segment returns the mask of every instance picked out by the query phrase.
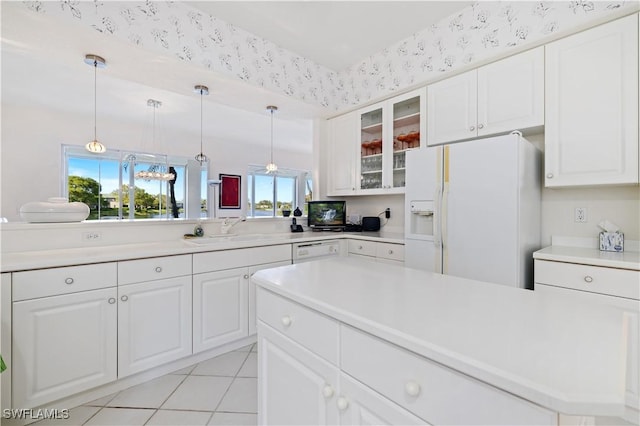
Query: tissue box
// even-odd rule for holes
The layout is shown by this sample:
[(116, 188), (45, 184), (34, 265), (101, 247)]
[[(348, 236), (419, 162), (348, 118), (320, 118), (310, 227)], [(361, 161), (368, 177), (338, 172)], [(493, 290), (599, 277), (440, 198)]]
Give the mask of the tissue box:
[(624, 234), (619, 232), (600, 232), (599, 237), (599, 247), (601, 251), (607, 251), (622, 252), (624, 249)]

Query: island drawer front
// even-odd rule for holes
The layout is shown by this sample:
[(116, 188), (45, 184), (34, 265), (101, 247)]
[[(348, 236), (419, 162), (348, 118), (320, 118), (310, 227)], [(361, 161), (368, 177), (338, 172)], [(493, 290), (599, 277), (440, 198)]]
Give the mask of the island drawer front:
[(384, 259), (399, 261), (404, 261), (404, 245), (400, 244), (386, 243), (377, 243), (376, 248), (376, 257)]
[(362, 255), (375, 257), (376, 255), (377, 243), (372, 241), (354, 240), (350, 239), (348, 242), (348, 251), (349, 253)]
[(18, 272), (12, 274), (12, 300), (17, 301), (49, 296), (66, 294), (117, 286), (117, 264), (113, 262), (88, 265), (55, 268)]
[(191, 270), (192, 264), (191, 255), (178, 255), (176, 256), (169, 256), (118, 262), (118, 284), (120, 285), (151, 281), (182, 276), (191, 275)]
[(347, 373), (431, 424), (436, 424), (549, 425), (557, 425), (557, 414), (429, 360), (395, 345), (344, 325), (341, 328), (341, 369)]
[(544, 284), (602, 294), (628, 298), (640, 301), (640, 272), (636, 271), (603, 267), (541, 260), (535, 259), (535, 283)]
[(212, 252), (199, 253), (193, 254), (193, 272), (194, 274), (264, 264), (276, 262), (287, 261), (291, 262), (292, 257), (291, 244), (284, 244), (280, 245), (216, 251)]
[(257, 302), (258, 310), (257, 314), (259, 319), (270, 326), (333, 364), (337, 365), (338, 357), (339, 326), (336, 321), (317, 312), (305, 307), (262, 288), (258, 287)]

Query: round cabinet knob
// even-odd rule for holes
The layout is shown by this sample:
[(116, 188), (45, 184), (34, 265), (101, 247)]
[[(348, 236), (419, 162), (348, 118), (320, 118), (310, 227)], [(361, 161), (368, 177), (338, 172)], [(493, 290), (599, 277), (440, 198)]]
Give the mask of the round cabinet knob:
[(323, 396), (326, 398), (331, 398), (334, 394), (334, 390), (331, 385), (325, 385), (323, 389)]
[(478, 129), (483, 129), (484, 127), (484, 125), (482, 124), (478, 124)]
[(109, 298), (108, 301), (109, 304), (114, 304), (116, 301), (116, 299), (112, 297), (113, 298)]
[(339, 397), (336, 402), (337, 406), (340, 411), (343, 411), (347, 409), (349, 405), (349, 403), (347, 399), (343, 397)]
[(162, 267), (159, 266), (155, 268), (155, 272), (159, 273), (162, 272)]
[(554, 177), (553, 173), (549, 173), (545, 176), (549, 179), (552, 179)]
[(128, 296), (126, 295), (124, 295), (120, 297), (121, 301), (126, 302), (128, 300)]
[(361, 246), (360, 244), (358, 247), (359, 250), (362, 250), (363, 248), (362, 244)]
[(420, 385), (416, 382), (414, 381), (410, 381), (405, 384), (405, 392), (410, 396), (415, 397), (419, 395), (421, 390), (421, 389)]
[(393, 250), (389, 249), (391, 250), (388, 250), (388, 254), (390, 255), (393, 254)]
[(593, 278), (590, 276), (585, 276), (584, 279), (585, 282), (589, 283), (593, 282)]
[(74, 279), (70, 277), (65, 279), (65, 283), (69, 285), (74, 283)]
[(471, 132), (475, 131), (475, 126), (470, 126), (470, 131), (473, 131)]
[(287, 327), (291, 325), (292, 321), (291, 317), (287, 315), (286, 315), (281, 318), (281, 322), (283, 326)]
[(249, 279), (249, 275), (248, 274), (244, 274), (243, 277), (245, 279)]

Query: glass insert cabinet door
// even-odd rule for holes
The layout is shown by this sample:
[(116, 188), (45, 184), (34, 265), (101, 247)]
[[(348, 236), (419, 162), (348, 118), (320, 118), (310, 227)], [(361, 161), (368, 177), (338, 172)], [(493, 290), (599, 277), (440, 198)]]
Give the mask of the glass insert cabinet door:
[(407, 150), (421, 147), (421, 129), (421, 107), (420, 96), (416, 96), (409, 99), (397, 102), (393, 104), (393, 130), (392, 187), (405, 187), (405, 154)]
[(381, 107), (361, 114), (360, 159), (360, 189), (376, 189), (383, 188), (383, 108)]

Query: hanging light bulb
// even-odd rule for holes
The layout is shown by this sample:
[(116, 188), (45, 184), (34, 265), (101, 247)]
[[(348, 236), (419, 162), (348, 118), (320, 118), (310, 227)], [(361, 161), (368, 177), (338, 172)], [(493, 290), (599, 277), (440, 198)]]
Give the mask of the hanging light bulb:
[(271, 140), (270, 159), (270, 163), (266, 165), (266, 169), (267, 173), (274, 173), (276, 172), (278, 168), (276, 164), (274, 163), (273, 158), (273, 118), (274, 112), (278, 110), (279, 109), (275, 106), (267, 106), (266, 110), (270, 111), (271, 115)]
[(203, 150), (203, 96), (209, 94), (208, 87), (203, 85), (197, 85), (193, 88), (195, 92), (200, 94), (201, 103), (200, 132), (200, 153), (194, 157), (200, 164), (202, 167), (202, 164), (208, 161), (208, 158), (204, 155)]
[(101, 143), (97, 140), (97, 71), (97, 67), (102, 68), (106, 67), (106, 61), (101, 57), (93, 54), (89, 54), (85, 56), (84, 62), (94, 67), (94, 139), (90, 142), (85, 145), (86, 150), (93, 153), (103, 153), (106, 151), (106, 147)]
[[(136, 172), (135, 177), (137, 179), (142, 179), (148, 181), (154, 180), (163, 181), (170, 181), (175, 178), (175, 174), (168, 172), (162, 172), (162, 166), (158, 164), (154, 164), (149, 167), (149, 170)], [(162, 104), (162, 102), (154, 99), (147, 99), (147, 105), (153, 108), (152, 138), (152, 143), (155, 149), (156, 119), (156, 111)]]

